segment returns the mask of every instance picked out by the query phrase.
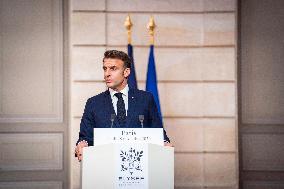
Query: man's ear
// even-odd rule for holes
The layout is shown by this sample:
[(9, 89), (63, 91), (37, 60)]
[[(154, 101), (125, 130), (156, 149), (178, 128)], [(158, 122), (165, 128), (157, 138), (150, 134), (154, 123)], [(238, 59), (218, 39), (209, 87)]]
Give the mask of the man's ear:
[(124, 71), (124, 77), (127, 78), (130, 74), (130, 68), (126, 68)]

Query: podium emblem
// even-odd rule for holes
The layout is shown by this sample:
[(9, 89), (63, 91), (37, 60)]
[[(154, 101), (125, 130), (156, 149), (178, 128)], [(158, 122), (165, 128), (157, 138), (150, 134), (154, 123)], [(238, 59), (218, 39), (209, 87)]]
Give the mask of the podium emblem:
[(129, 151), (122, 151), (122, 149), (120, 154), (121, 160), (121, 171), (129, 171), (130, 175), (133, 175), (133, 172), (136, 171), (142, 171), (141, 163), (141, 159), (143, 155), (143, 150), (141, 151), (135, 149), (131, 147)]

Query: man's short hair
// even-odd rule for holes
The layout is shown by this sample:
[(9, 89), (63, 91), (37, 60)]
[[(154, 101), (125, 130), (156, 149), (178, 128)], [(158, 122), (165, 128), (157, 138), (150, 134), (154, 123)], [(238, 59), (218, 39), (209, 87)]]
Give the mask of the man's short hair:
[(124, 67), (129, 68), (131, 68), (131, 60), (130, 58), (125, 52), (116, 50), (109, 50), (105, 52), (104, 55), (103, 61), (108, 58), (114, 59), (118, 59), (124, 62)]

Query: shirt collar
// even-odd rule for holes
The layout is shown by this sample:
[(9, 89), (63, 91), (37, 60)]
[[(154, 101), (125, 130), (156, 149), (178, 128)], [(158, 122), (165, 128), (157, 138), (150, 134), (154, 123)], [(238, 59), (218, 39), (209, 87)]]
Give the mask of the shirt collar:
[[(124, 89), (123, 89), (119, 92), (126, 96), (128, 96), (129, 88), (128, 84), (127, 84)], [(113, 97), (117, 92), (118, 94), (118, 92), (110, 88), (109, 89), (110, 95)]]

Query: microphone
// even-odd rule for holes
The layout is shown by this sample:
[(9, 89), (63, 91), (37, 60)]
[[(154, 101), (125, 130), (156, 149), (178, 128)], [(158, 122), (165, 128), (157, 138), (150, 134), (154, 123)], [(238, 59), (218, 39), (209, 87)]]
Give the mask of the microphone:
[(144, 128), (143, 123), (144, 119), (144, 115), (139, 115), (139, 120), (141, 124), (141, 127)]
[(111, 129), (113, 127), (113, 123), (116, 116), (115, 114), (111, 114), (111, 119), (110, 117), (111, 121)]

